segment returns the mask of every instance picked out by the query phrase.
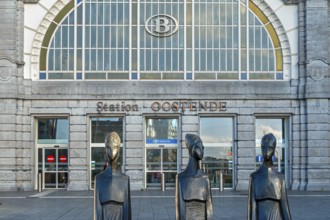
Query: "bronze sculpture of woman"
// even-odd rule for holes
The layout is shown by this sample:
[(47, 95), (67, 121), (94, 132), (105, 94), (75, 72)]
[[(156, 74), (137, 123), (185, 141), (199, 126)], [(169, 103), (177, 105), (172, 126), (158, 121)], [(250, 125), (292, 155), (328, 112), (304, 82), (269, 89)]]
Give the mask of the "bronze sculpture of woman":
[(273, 164), (272, 157), (274, 156), (276, 145), (276, 139), (273, 134), (269, 133), (269, 134), (264, 135), (261, 141), (261, 146), (264, 159), (263, 164), (259, 169), (250, 175), (249, 185), (248, 206), (248, 220), (291, 220), (291, 216), (287, 198), (285, 180), (284, 175), (280, 173), (275, 169), (273, 168)]
[(203, 159), (204, 147), (202, 141), (197, 135), (187, 134), (185, 137), (185, 143), (188, 148), (189, 152), (189, 159), (188, 164), (185, 170), (181, 173), (177, 175), (176, 180), (176, 194), (175, 198), (176, 204), (176, 220), (212, 220), (213, 218), (212, 198), (211, 194), (210, 185), (208, 177), (200, 168), (199, 162)]
[(131, 220), (131, 211), (130, 190), (130, 186), (129, 177), (121, 172), (118, 168), (118, 163), (117, 161), (119, 156), (120, 146), (121, 143), (120, 138), (116, 132), (111, 132), (106, 138), (105, 142), (107, 162), (106, 165), (107, 165), (106, 169), (95, 177), (95, 181), (94, 200), (94, 220)]

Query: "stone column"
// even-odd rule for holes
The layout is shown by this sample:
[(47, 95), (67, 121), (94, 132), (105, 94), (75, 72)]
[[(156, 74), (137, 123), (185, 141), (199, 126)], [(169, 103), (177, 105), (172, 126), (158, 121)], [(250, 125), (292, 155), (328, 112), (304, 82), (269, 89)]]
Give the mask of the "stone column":
[(89, 181), (88, 166), (89, 161), (87, 161), (87, 148), (89, 147), (87, 143), (88, 138), (87, 137), (87, 117), (85, 113), (85, 108), (87, 108), (87, 101), (70, 101), (69, 105), (72, 109), (71, 110), (71, 115), (69, 119), (70, 123), (70, 127), (69, 154), (69, 181), (68, 190), (88, 190)]
[(255, 146), (254, 116), (252, 114), (252, 109), (256, 107), (255, 101), (237, 101), (235, 105), (240, 107), (239, 115), (237, 121), (237, 181), (236, 190), (248, 190), (248, 183), (250, 174), (255, 171), (256, 167), (255, 165), (256, 161), (255, 152), (256, 151)]
[(126, 161), (125, 172), (130, 178), (131, 190), (139, 190), (144, 188), (143, 182), (144, 172), (144, 158), (145, 150), (144, 152), (143, 121), (143, 117), (141, 112), (132, 112), (127, 115), (125, 123), (126, 131), (125, 144), (126, 152), (122, 152)]
[(307, 154), (308, 158), (307, 165), (307, 173), (308, 179), (307, 190), (330, 190), (330, 169), (329, 158), (330, 154), (329, 147), (329, 116), (328, 112), (329, 92), (330, 92), (328, 79), (329, 75), (328, 48), (328, 1), (324, 0), (306, 0), (306, 68), (307, 72), (305, 96), (306, 100), (307, 130)]

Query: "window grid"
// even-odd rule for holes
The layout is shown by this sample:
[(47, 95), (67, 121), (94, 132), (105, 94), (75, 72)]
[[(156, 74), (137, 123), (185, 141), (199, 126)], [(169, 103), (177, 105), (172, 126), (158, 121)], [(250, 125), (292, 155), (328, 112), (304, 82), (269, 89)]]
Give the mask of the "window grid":
[[(248, 7), (249, 1), (226, 0), (205, 2), (200, 0), (183, 2), (179, 1), (160, 1), (156, 3), (148, 1), (138, 3), (134, 0), (108, 1), (87, 0), (76, 5), (76, 10), (72, 10), (56, 30), (48, 50), (46, 79), (76, 79), (79, 73), (83, 79), (110, 79), (114, 80), (129, 79), (132, 72), (138, 75), (137, 79), (166, 79), (183, 80), (188, 72), (197, 80), (234, 80), (241, 79), (242, 74), (247, 74), (246, 79), (259, 80), (266, 80), (283, 79), (283, 72), (276, 72), (276, 59), (275, 50), (269, 35), (264, 26)], [(179, 20), (179, 30), (170, 37), (156, 37), (149, 34), (145, 29), (144, 21), (155, 14), (167, 14)]]
[[(164, 72), (173, 72), (184, 71), (184, 6), (183, 2), (176, 2), (156, 3), (147, 1), (139, 3), (140, 11), (139, 29), (140, 33), (139, 36), (141, 37), (139, 42), (140, 54), (139, 52), (140, 60), (140, 73), (141, 78), (154, 78), (161, 79), (165, 74), (161, 74)], [(145, 30), (145, 22), (149, 17), (159, 14), (166, 14), (175, 17), (179, 22), (179, 30), (171, 36), (165, 37), (154, 37)], [(174, 25), (172, 20), (170, 25)], [(170, 78), (169, 75), (166, 76)]]

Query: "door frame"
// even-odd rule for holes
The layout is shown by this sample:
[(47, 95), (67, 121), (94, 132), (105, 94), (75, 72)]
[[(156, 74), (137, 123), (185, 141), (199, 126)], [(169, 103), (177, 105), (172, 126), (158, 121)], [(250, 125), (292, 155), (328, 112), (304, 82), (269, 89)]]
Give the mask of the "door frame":
[[(143, 168), (143, 177), (144, 175), (143, 185), (146, 190), (147, 186), (147, 159), (146, 152), (147, 154), (147, 149), (158, 149), (162, 148), (161, 151), (161, 155), (163, 155), (163, 149), (177, 149), (177, 162), (176, 173), (180, 172), (180, 167), (182, 159), (181, 152), (182, 146), (181, 148), (182, 143), (181, 132), (181, 119), (180, 114), (156, 114), (158, 115), (150, 114), (145, 114), (147, 115), (143, 115), (143, 149), (144, 147), (143, 153), (144, 151), (143, 158)], [(146, 120), (151, 118), (152, 119), (177, 119), (178, 126), (177, 133), (177, 144), (165, 144), (161, 143), (157, 144), (147, 144), (146, 137), (146, 129), (147, 127)], [(162, 163), (161, 166), (161, 170), (157, 171), (155, 169), (155, 172), (165, 173), (167, 172), (162, 169), (163, 165)]]
[[(69, 131), (70, 123), (70, 119), (69, 115), (65, 114), (55, 114), (53, 115), (33, 115), (33, 117), (31, 117), (31, 123), (35, 129), (31, 130), (35, 133), (32, 134), (34, 138), (34, 162), (35, 166), (34, 171), (34, 190), (38, 190), (39, 181), (38, 179), (39, 173), (38, 150), (44, 148), (54, 148), (54, 146), (61, 148), (67, 148), (68, 150), (68, 165), (70, 160), (69, 151), (70, 151), (69, 144), (69, 139), (67, 143), (61, 143), (43, 144), (39, 144), (38, 141), (38, 120), (41, 119), (67, 119), (68, 121), (68, 132), (71, 132)], [(41, 185), (42, 185), (40, 189), (44, 189), (44, 185), (42, 184), (43, 180), (42, 174), (41, 176), (42, 180), (41, 181)], [(69, 170), (68, 172), (68, 181), (69, 179)]]
[[(199, 124), (199, 136), (201, 132), (201, 127), (200, 122), (202, 118), (228, 118), (232, 119), (232, 139), (233, 137), (232, 146), (232, 187), (227, 187), (224, 189), (236, 189), (237, 181), (237, 172), (238, 172), (237, 168), (238, 160), (237, 153), (238, 149), (237, 142), (237, 127), (236, 129), (237, 121), (237, 115), (235, 114), (199, 114), (198, 122)], [(219, 189), (220, 187), (221, 186), (213, 188), (211, 189)], [(202, 139), (203, 143), (205, 142)]]
[[(63, 189), (58, 187), (58, 177), (59, 173), (65, 173), (69, 174), (69, 170), (65, 171), (59, 172), (58, 168), (59, 168), (58, 162), (59, 154), (59, 150), (67, 150), (67, 158), (68, 168), (69, 166), (69, 148), (64, 146), (65, 147), (60, 147), (57, 145), (56, 145), (52, 147), (48, 146), (37, 148), (42, 150), (42, 189)], [(55, 155), (54, 161), (56, 170), (51, 172), (47, 172), (45, 169), (45, 150), (52, 150), (54, 149), (56, 153)], [(45, 187), (45, 173), (54, 173), (56, 174), (56, 178), (55, 179), (56, 181), (55, 186), (57, 187)], [(66, 188), (65, 186), (64, 188)]]

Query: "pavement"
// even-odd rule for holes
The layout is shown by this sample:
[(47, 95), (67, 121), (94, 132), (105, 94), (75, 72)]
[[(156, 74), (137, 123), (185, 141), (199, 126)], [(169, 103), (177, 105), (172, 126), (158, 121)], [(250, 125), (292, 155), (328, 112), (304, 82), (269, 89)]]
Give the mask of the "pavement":
[[(93, 191), (48, 190), (40, 193), (35, 191), (27, 192), (0, 192), (0, 219), (3, 220), (87, 220), (93, 220)], [(133, 191), (131, 193), (132, 212), (133, 220), (175, 220), (175, 210), (174, 189), (169, 189), (164, 192), (157, 190)], [(330, 220), (330, 192), (291, 191), (288, 191), (288, 197), (292, 218), (295, 220)], [(227, 190), (220, 192), (217, 190), (212, 190), (213, 205), (214, 215), (216, 220), (242, 220), (247, 219), (247, 191), (237, 191)]]

